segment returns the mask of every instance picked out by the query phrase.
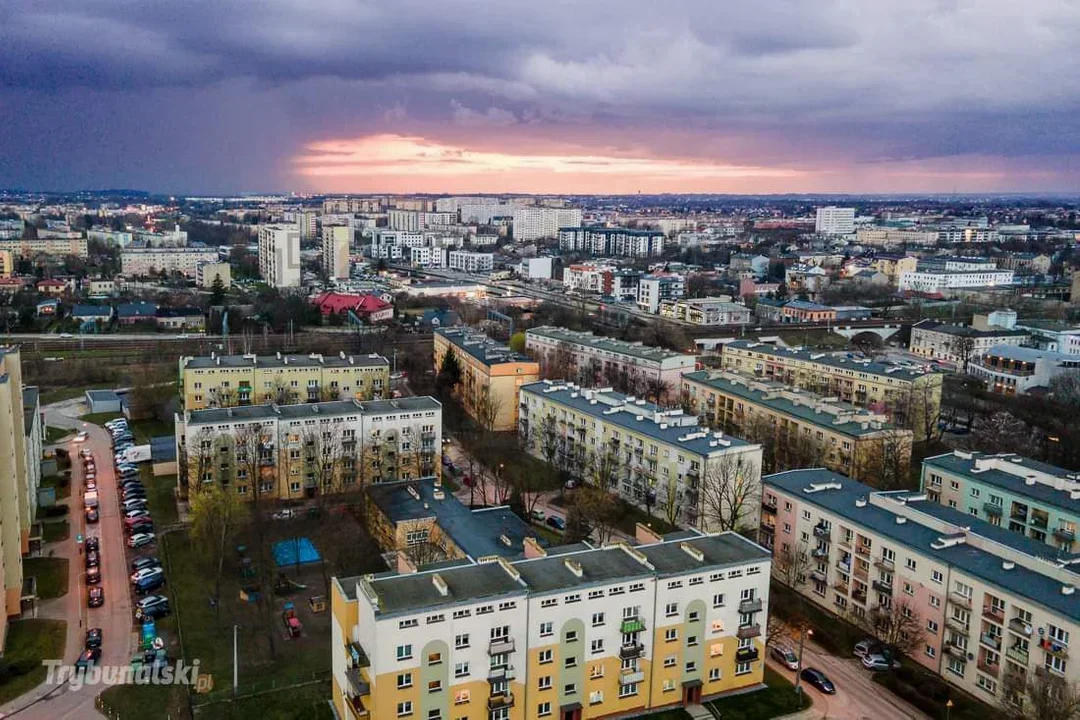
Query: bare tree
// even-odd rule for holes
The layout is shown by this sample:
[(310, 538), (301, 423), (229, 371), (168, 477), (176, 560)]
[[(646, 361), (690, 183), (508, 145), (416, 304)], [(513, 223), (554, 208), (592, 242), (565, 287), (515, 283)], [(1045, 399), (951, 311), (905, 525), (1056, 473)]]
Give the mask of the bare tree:
[(1064, 678), (1054, 674), (1043, 668), (1037, 668), (1034, 673), (1020, 673), (1006, 670), (1002, 684), (1003, 694), (1001, 709), (1010, 720), (1075, 720), (1080, 717), (1080, 687)]
[(594, 486), (608, 492), (617, 482), (617, 478), (623, 466), (617, 450), (611, 443), (600, 446), (597, 450), (589, 452), (589, 457), (586, 464), (590, 472), (588, 476)]
[(953, 336), (948, 343), (948, 352), (956, 358), (959, 369), (966, 375), (969, 365), (975, 352), (976, 346), (974, 337), (967, 335)]
[(904, 655), (913, 655), (922, 649), (925, 636), (924, 623), (912, 604), (901, 597), (887, 605), (879, 605), (865, 614), (859, 615), (851, 614), (850, 618), (851, 622), (887, 646)]
[(1058, 402), (1075, 408), (1080, 406), (1080, 370), (1069, 370), (1053, 377), (1049, 384), (1049, 392), (1051, 397)]
[(189, 494), (197, 494), (203, 489), (203, 485), (213, 468), (215, 447), (218, 437), (209, 426), (204, 426), (197, 431), (193, 437), (187, 439), (184, 451), (185, 457), (181, 459), (180, 466), (185, 475)]
[(855, 460), (853, 477), (881, 490), (891, 490), (906, 489), (910, 484), (911, 438), (910, 431), (893, 428), (882, 432), (870, 445), (865, 443)]
[(707, 529), (719, 531), (732, 531), (756, 534), (761, 502), (761, 489), (760, 470), (757, 463), (747, 457), (747, 453), (727, 453), (707, 462), (700, 483), (702, 525)]
[(645, 398), (651, 400), (657, 404), (660, 404), (662, 400), (667, 398), (670, 391), (669, 384), (658, 378), (648, 378), (643, 384)]
[(344, 448), (341, 423), (323, 421), (314, 426), (305, 426), (301, 436), (306, 457), (304, 457), (307, 473), (316, 479), (316, 494), (320, 496), (341, 491), (341, 467), (344, 456)]
[[(225, 558), (236, 531), (236, 525), (240, 515), (240, 503), (237, 495), (218, 485), (210, 485), (190, 497), (190, 535), (194, 544), (199, 548), (199, 556), (211, 569), (215, 578), (214, 599), (221, 600), (221, 583)], [(221, 605), (218, 601), (214, 603), (215, 610)]]
[(229, 408), (237, 405), (237, 392), (235, 388), (218, 386), (220, 387), (210, 389), (210, 395), (213, 405), (220, 408)]
[(609, 542), (614, 533), (619, 513), (619, 501), (608, 491), (584, 485), (573, 493), (572, 501), (567, 513), (567, 533), (569, 541), (571, 533), (571, 519), (576, 520), (575, 525), (582, 525), (583, 537), (574, 540), (587, 538), (591, 532), (592, 537), (601, 545)]
[(1030, 457), (1036, 453), (1040, 432), (1037, 428), (1033, 428), (1007, 411), (1002, 410), (981, 418), (975, 425), (972, 435), (972, 442), (975, 447), (990, 449), (994, 452), (1003, 453), (1015, 453)]
[(772, 578), (798, 593), (806, 583), (812, 562), (811, 555), (807, 543), (800, 539), (794, 546), (782, 547), (774, 554), (774, 560), (772, 566)]
[(683, 493), (674, 480), (669, 479), (663, 485), (660, 506), (665, 518), (670, 525), (677, 526), (679, 518), (683, 511)]
[(476, 396), (473, 403), (473, 410), (476, 420), (486, 432), (494, 432), (502, 409), (502, 399), (491, 393), (490, 388), (485, 386)]

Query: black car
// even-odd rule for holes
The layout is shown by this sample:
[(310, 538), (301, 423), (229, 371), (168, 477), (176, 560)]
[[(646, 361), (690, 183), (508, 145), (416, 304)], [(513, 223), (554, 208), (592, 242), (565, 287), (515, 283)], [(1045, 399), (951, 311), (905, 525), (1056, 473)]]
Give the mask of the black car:
[(90, 507), (85, 509), (85, 519), (88, 524), (96, 524), (99, 520), (99, 514), (97, 508)]
[(102, 642), (102, 628), (93, 628), (88, 630), (85, 637), (85, 648), (88, 650), (101, 648)]
[(133, 572), (138, 572), (139, 570), (157, 567), (161, 567), (161, 563), (156, 557), (148, 556), (142, 556), (132, 561), (131, 568)]
[(101, 658), (101, 650), (99, 646), (94, 648), (88, 648), (81, 653), (75, 664), (76, 670), (86, 670), (94, 666)]
[(129, 535), (133, 535), (141, 533), (154, 533), (154, 524), (150, 521), (138, 523), (125, 527), (125, 532)]
[(132, 479), (128, 480), (124, 480), (118, 484), (119, 489), (123, 490), (140, 489), (145, 489), (143, 484), (140, 480), (136, 479)]
[(88, 552), (92, 551), (96, 553), (99, 549), (99, 538), (95, 536), (90, 536), (85, 539), (85, 547)]
[(816, 688), (823, 693), (828, 694), (836, 694), (836, 688), (823, 672), (811, 667), (802, 670), (800, 676), (804, 682)]
[(90, 551), (86, 553), (85, 562), (85, 567), (88, 569), (94, 567), (98, 567), (100, 564), (100, 557), (97, 551)]
[(88, 588), (87, 601), (88, 608), (94, 608), (103, 606), (104, 602), (104, 589), (100, 586), (93, 586)]

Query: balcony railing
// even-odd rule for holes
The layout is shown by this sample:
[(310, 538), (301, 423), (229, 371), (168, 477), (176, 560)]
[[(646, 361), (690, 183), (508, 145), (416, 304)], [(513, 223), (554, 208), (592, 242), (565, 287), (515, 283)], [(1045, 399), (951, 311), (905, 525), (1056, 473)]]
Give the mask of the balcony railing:
[(873, 563), (874, 566), (880, 569), (884, 569), (889, 571), (893, 570), (895, 566), (894, 561), (883, 558), (877, 558)]
[(954, 591), (949, 593), (948, 598), (949, 602), (962, 607), (970, 609), (972, 606), (972, 600), (970, 596), (963, 595)]
[(1007, 658), (1025, 667), (1028, 665), (1030, 656), (1028, 650), (1018, 645), (1015, 645), (1008, 648), (1005, 653), (1006, 657)]
[(514, 696), (511, 692), (501, 693), (502, 694), (493, 695), (488, 698), (487, 706), (489, 710), (493, 711), (503, 708), (512, 708), (514, 705)]
[(984, 511), (987, 515), (999, 517), (1003, 515), (1003, 506), (989, 502), (984, 502), (983, 507)]
[(878, 592), (892, 595), (893, 588), (892, 584), (884, 581), (879, 580), (875, 580), (872, 583), (872, 587)]
[(832, 585), (833, 589), (837, 591), (843, 595), (847, 595), (849, 588), (847, 584), (839, 580)]
[(946, 620), (946, 623), (949, 628), (962, 635), (968, 635), (970, 632), (970, 625), (954, 617), (949, 616)]
[(761, 598), (754, 598), (752, 599), (746, 599), (740, 601), (738, 609), (740, 613), (753, 613), (761, 611), (763, 604)]
[(989, 633), (982, 633), (980, 636), (980, 642), (996, 651), (1000, 651), (1001, 643), (1001, 638), (997, 635)]
[(998, 624), (1004, 623), (1004, 609), (999, 607), (989, 606), (984, 606), (982, 614), (983, 618), (987, 619)]
[(621, 645), (619, 654), (621, 659), (624, 660), (640, 657), (643, 653), (644, 647), (642, 643), (630, 643)]
[(488, 677), (489, 682), (496, 682), (512, 680), (516, 677), (516, 673), (512, 665), (506, 664), (489, 668)]
[(829, 552), (828, 547), (815, 547), (812, 551), (812, 556), (816, 558), (823, 558), (828, 556)]
[(831, 536), (831, 528), (823, 526), (818, 525), (813, 528), (813, 533), (816, 537), (821, 538), (829, 539)]
[(977, 669), (994, 677), (998, 676), (1000, 668), (1000, 664), (992, 664), (983, 660), (981, 658), (977, 664)]
[(1068, 659), (1068, 650), (1067, 646), (1048, 638), (1044, 638), (1039, 641), (1039, 647), (1048, 654), (1061, 659)]
[(857, 591), (852, 594), (851, 598), (860, 604), (865, 605), (866, 603), (866, 595), (865, 591)]
[(1029, 521), (1032, 526), (1037, 528), (1044, 529), (1048, 528), (1048, 517), (1035, 515)]
[(488, 653), (490, 655), (497, 655), (514, 652), (515, 646), (513, 638), (504, 638), (492, 639), (489, 644)]
[(945, 647), (945, 651), (952, 656), (967, 662), (967, 657), (968, 653), (966, 649), (959, 646), (953, 643), (946, 643)]
[(1059, 527), (1053, 531), (1054, 536), (1061, 540), (1068, 542), (1073, 542), (1076, 538), (1076, 533), (1074, 529)]
[(851, 566), (850, 561), (845, 563), (844, 561), (840, 560), (836, 564), (837, 568), (843, 572), (847, 574), (851, 574)]
[(755, 646), (750, 648), (741, 648), (736, 650), (736, 662), (749, 662), (757, 660), (760, 655), (759, 651)]
[(633, 617), (624, 617), (620, 625), (620, 634), (629, 634), (644, 631), (645, 627), (640, 617), (635, 616)]
[(1009, 620), (1008, 625), (1009, 630), (1024, 637), (1030, 637), (1033, 633), (1033, 628), (1031, 624), (1022, 620), (1019, 618), (1013, 618)]
[(855, 552), (859, 555), (869, 558), (871, 554), (871, 547), (867, 545), (856, 545)]
[(755, 623), (755, 624), (740, 626), (737, 630), (737, 636), (739, 639), (743, 639), (761, 636), (761, 629), (760, 624)]
[(630, 671), (624, 670), (620, 672), (619, 679), (619, 685), (628, 685), (640, 683), (645, 679), (645, 673), (641, 670), (636, 670)]

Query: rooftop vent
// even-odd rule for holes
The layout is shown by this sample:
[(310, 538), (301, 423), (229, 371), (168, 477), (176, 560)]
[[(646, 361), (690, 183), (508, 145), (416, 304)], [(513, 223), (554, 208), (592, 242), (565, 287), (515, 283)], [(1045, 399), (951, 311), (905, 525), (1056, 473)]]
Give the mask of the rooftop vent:
[(565, 567), (578, 578), (583, 578), (583, 569), (581, 563), (575, 560), (567, 558), (564, 562)]
[(860, 496), (862, 497), (857, 498), (855, 503), (857, 508), (862, 508), (867, 506), (867, 498), (864, 496)]
[(511, 547), (512, 543), (511, 539), (505, 534), (501, 534), (499, 538), (500, 542), (507, 547)]
[(679, 548), (699, 562), (704, 562), (704, 552), (698, 548), (693, 546), (686, 542), (679, 543)]
[(1002, 569), (1007, 571), (1015, 568), (1015, 564), (1013, 561), (1005, 560), (1002, 563)]
[(905, 524), (907, 522), (907, 518), (903, 516), (897, 516), (895, 519), (896, 524), (899, 525)]
[(440, 574), (436, 573), (432, 575), (432, 583), (440, 595), (444, 597), (448, 595), (449, 591), (448, 585)]

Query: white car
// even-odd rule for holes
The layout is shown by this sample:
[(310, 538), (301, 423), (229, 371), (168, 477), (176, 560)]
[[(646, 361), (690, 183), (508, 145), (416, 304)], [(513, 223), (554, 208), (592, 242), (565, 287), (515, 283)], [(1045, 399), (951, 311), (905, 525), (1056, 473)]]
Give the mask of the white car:
[(74, 439), (74, 442), (79, 443), (85, 442), (88, 438), (88, 433), (84, 431), (79, 431), (81, 432), (77, 433)]
[(136, 548), (151, 544), (155, 541), (155, 533), (137, 533), (127, 538), (127, 545), (131, 548)]
[(297, 514), (295, 510), (291, 509), (285, 509), (273, 513), (271, 516), (272, 519), (277, 520), (285, 520), (294, 518)]
[(864, 667), (870, 670), (881, 671), (892, 669), (900, 667), (900, 661), (889, 662), (882, 654), (872, 653), (862, 657), (861, 661)]
[(163, 574), (163, 569), (160, 567), (151, 567), (138, 570), (130, 576), (130, 580), (133, 585), (144, 579), (153, 577), (159, 574)]

